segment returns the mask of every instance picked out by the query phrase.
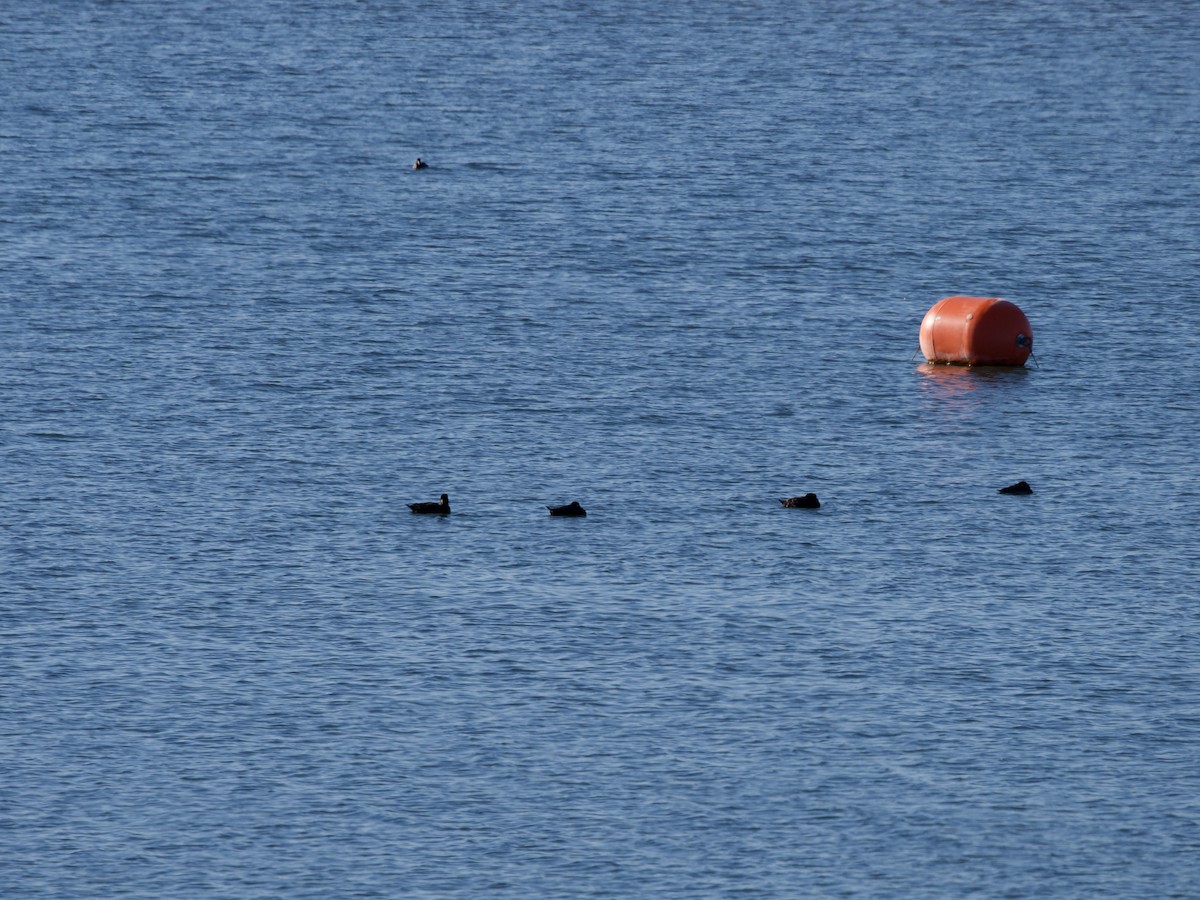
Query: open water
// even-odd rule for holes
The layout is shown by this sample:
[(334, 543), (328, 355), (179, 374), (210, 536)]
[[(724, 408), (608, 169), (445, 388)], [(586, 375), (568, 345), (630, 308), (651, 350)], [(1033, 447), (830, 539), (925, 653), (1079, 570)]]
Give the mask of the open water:
[[(1197, 272), (1200, 261), (1200, 16), (1194, 3), (1022, 2), (394, 2), (29, 0), (0, 7), (0, 887), (3, 897), (1038, 897), (1191, 898), (1200, 895), (1200, 673)], [(1018, 371), (933, 368), (913, 359), (923, 312), (953, 293), (1007, 297), (1034, 323), (1036, 361)], [(405, 505), (447, 492), (450, 517), (412, 516)], [(777, 499), (812, 490), (824, 501), (818, 511), (780, 509)], [(578, 499), (587, 519), (550, 519), (544, 507)], [(1035, 487), (1028, 498), (996, 493), (1021, 478)]]

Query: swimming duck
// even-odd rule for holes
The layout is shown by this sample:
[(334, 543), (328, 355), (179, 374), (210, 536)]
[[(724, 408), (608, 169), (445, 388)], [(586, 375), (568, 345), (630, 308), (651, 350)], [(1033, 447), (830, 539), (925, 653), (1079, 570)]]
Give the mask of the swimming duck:
[(570, 504), (556, 507), (547, 507), (551, 516), (576, 517), (585, 517), (587, 514), (585, 509), (580, 505), (578, 501), (574, 501)]
[(447, 494), (441, 494), (439, 502), (421, 502), (408, 504), (410, 509), (413, 513), (432, 514), (449, 514), (451, 511)]
[(1016, 483), (998, 490), (999, 493), (1006, 494), (1028, 495), (1033, 493), (1032, 489), (1028, 483), (1022, 480)]
[(412, 165), (412, 169), (416, 170), (425, 169), (429, 167), (420, 157), (417, 157)]
[(786, 508), (820, 508), (820, 502), (815, 493), (810, 492), (801, 497), (793, 497), (780, 500), (781, 505)]

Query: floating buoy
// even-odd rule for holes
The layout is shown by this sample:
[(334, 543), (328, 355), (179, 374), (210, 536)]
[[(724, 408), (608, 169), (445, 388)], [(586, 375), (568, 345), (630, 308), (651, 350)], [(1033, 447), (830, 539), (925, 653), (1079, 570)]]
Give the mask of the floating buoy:
[(920, 349), (928, 362), (974, 366), (1023, 366), (1032, 352), (1033, 333), (1026, 315), (1014, 304), (1003, 299), (962, 296), (951, 296), (938, 301), (926, 314), (920, 327)]

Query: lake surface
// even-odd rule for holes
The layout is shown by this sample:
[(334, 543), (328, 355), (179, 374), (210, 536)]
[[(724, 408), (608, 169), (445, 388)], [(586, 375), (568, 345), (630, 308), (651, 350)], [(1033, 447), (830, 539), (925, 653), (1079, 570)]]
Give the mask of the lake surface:
[[(1200, 671), (1197, 274), (1200, 263), (1200, 24), (1194, 4), (781, 2), (714, 3), (82, 2), (29, 2), (0, 10), (0, 890), (5, 897), (1195, 897), (1200, 890)], [(1036, 357), (1022, 370), (929, 367), (913, 356), (924, 311), (948, 294), (1007, 297), (1028, 314)], [(405, 504), (445, 493), (452, 516), (413, 516)], [(587, 519), (551, 519), (544, 507), (578, 499)], [(820, 510), (781, 509), (779, 497), (818, 493)], [(996, 493), (1023, 478), (1031, 497)]]

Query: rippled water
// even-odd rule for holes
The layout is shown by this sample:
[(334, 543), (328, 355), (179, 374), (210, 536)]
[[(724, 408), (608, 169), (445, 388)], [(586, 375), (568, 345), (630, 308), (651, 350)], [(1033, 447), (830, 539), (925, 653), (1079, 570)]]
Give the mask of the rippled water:
[[(1136, 10), (1085, 3), (593, 4), (183, 2), (29, 2), (0, 10), (0, 566), (0, 890), (5, 896), (454, 897), (646, 896), (1193, 897), (1200, 888), (1200, 672), (1197, 636), (1197, 322), (1200, 27), (1188, 2)], [(925, 309), (955, 292), (1009, 298), (1034, 323), (1036, 362), (1018, 371), (927, 367), (912, 358)], [(405, 504), (449, 492), (451, 517), (411, 516)], [(579, 499), (587, 519), (550, 519), (544, 507)], [(777, 499), (813, 490), (818, 511), (781, 509)], [(995, 492), (1018, 478), (1035, 486), (1029, 498)]]

